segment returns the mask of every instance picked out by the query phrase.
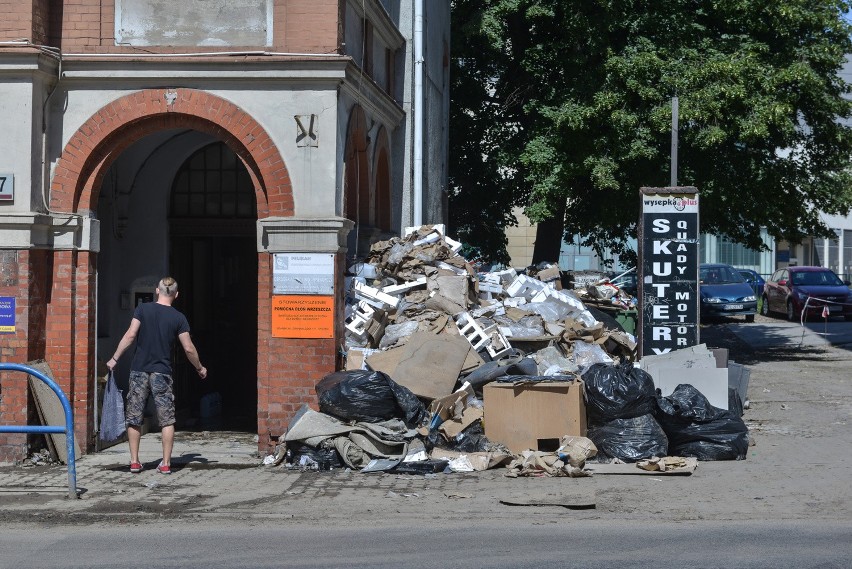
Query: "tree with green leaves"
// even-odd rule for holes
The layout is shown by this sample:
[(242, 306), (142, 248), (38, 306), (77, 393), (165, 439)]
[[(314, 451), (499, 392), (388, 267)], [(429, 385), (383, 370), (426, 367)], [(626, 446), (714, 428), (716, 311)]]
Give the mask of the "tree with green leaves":
[(819, 213), (846, 215), (852, 206), (852, 140), (850, 87), (840, 75), (847, 54), (852, 53), (851, 26), (844, 18), (851, 2), (823, 0), (584, 0), (453, 0), (450, 151), (450, 218), (454, 232), (489, 260), (506, 261), (504, 228), (513, 223), (511, 207), (518, 204), (539, 227), (534, 260), (556, 261), (562, 240), (576, 234), (587, 236), (583, 244), (623, 252), (624, 237), (634, 236), (639, 215), (639, 187), (670, 185), (672, 96), (679, 99), (678, 185), (697, 186), (701, 201), (701, 229), (759, 249), (761, 226), (773, 237), (797, 243), (809, 235), (829, 235)]

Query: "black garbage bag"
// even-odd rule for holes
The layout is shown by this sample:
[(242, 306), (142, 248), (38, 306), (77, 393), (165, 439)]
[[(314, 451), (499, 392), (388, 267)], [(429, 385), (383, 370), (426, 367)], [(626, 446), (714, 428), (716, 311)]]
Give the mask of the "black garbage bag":
[(307, 469), (313, 468), (324, 471), (339, 468), (345, 468), (346, 466), (337, 450), (333, 446), (329, 447), (312, 447), (304, 443), (295, 441), (287, 442), (288, 455), (287, 463), (296, 466), (300, 466)]
[(615, 419), (601, 423), (589, 424), (587, 437), (594, 442), (598, 450), (598, 455), (613, 458), (617, 458), (625, 462), (636, 462), (643, 459), (667, 456), (669, 443), (665, 433), (652, 414), (646, 414), (638, 417)]
[(744, 405), (739, 393), (735, 388), (729, 387), (728, 409), (738, 417), (742, 417), (744, 414)]
[(449, 463), (449, 461), (441, 459), (427, 459), (429, 460), (406, 463), (401, 463), (389, 471), (398, 474), (406, 474), (421, 475), (439, 473), (444, 471)]
[(626, 419), (654, 413), (656, 405), (656, 393), (652, 377), (643, 370), (634, 367), (631, 362), (625, 362), (619, 365), (603, 364), (593, 364), (582, 376), (585, 386), (585, 393), (588, 417), (590, 422), (602, 423), (615, 419)]
[(433, 448), (437, 447), (443, 449), (461, 452), (488, 452), (496, 450), (508, 450), (500, 443), (493, 442), (486, 437), (481, 420), (477, 420), (451, 439), (448, 441), (438, 429), (433, 429), (429, 433), (423, 440), (425, 446), (428, 452), (431, 452)]
[(657, 419), (669, 438), (669, 451), (671, 455), (693, 457), (702, 460), (741, 460), (746, 458), (749, 444), (748, 429), (743, 420), (734, 412), (712, 406), (704, 395), (690, 384), (679, 384), (671, 395), (664, 397), (660, 394), (657, 399), (658, 404)]
[(404, 420), (408, 426), (418, 426), (426, 420), (427, 412), (422, 402), (408, 389), (394, 382), (388, 375), (378, 371), (352, 370), (331, 373), (325, 376), (315, 387), (319, 402), (319, 411), (347, 421), (351, 420), (369, 422), (376, 422), (396, 418)]

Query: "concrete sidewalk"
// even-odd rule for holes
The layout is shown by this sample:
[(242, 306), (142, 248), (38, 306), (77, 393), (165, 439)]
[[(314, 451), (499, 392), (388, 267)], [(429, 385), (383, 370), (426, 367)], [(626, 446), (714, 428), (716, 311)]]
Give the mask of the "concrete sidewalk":
[(172, 457), (173, 475), (162, 475), (155, 470), (162, 456), (160, 433), (148, 433), (141, 438), (140, 456), (145, 470), (137, 475), (129, 473), (129, 450), (126, 441), (100, 452), (80, 456), (76, 463), (76, 481), (80, 500), (67, 500), (68, 490), (67, 467), (58, 465), (25, 467), (17, 466), (0, 467), (0, 508), (6, 511), (35, 512), (82, 512), (94, 503), (101, 503), (100, 511), (122, 510), (121, 504), (144, 503), (155, 493), (159, 507), (164, 509), (186, 503), (188, 496), (201, 491), (210, 494), (239, 493), (239, 489), (246, 487), (244, 471), (253, 471), (252, 479), (269, 470), (261, 466), (254, 434), (226, 432), (210, 433), (177, 432)]
[(461, 497), (478, 495), (487, 510), (495, 504), (491, 492), (482, 493), (483, 485), (504, 484), (503, 468), (481, 473), (421, 476), (360, 473), (342, 469), (328, 472), (302, 471), (263, 465), (257, 454), (254, 435), (242, 433), (212, 433), (208, 438), (196, 433), (177, 432), (172, 459), (172, 475), (162, 475), (155, 470), (161, 455), (159, 432), (143, 435), (140, 452), (145, 470), (137, 475), (129, 473), (129, 453), (126, 442), (101, 452), (82, 456), (76, 462), (78, 500), (68, 499), (67, 467), (58, 465), (29, 467), (11, 466), (0, 467), (0, 522), (77, 523), (105, 522), (132, 523), (143, 520), (208, 518), (312, 520), (351, 516), (357, 510), (361, 520), (374, 516), (384, 520), (384, 511), (390, 504), (397, 513), (416, 516), (428, 496), (437, 496), (436, 507), (452, 496)]

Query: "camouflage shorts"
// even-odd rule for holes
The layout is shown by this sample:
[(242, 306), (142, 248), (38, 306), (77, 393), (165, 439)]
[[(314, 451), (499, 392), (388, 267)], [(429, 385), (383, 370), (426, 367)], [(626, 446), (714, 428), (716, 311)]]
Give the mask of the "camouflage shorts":
[(145, 407), (149, 393), (152, 393), (157, 413), (158, 422), (161, 427), (175, 424), (175, 416), (174, 397), (172, 389), (172, 377), (166, 374), (131, 371), (129, 378), (129, 389), (125, 412), (127, 425), (142, 426)]

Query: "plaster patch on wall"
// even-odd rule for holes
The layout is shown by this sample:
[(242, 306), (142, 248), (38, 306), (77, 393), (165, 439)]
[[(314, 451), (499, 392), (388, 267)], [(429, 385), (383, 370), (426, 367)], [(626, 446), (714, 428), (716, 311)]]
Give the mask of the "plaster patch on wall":
[(115, 29), (116, 45), (149, 46), (272, 46), (272, 20), (273, 0), (183, 0), (179, 2), (164, 0), (115, 0)]

